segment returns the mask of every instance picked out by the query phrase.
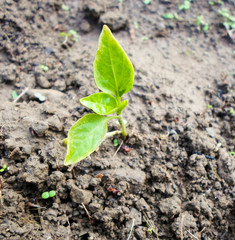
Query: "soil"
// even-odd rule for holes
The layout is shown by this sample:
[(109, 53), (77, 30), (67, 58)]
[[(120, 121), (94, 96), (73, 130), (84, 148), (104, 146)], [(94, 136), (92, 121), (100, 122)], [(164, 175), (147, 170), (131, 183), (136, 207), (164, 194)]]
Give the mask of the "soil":
[[(27, 239), (80, 239), (84, 240), (129, 239), (154, 239), (167, 240), (171, 239), (235, 240), (235, 160), (233, 155), (235, 134), (235, 97), (234, 30), (226, 31), (218, 14), (218, 10), (224, 8), (229, 9), (230, 13), (235, 13), (235, 0), (214, 1), (214, 6), (203, 0), (193, 1), (189, 10), (179, 11), (177, 6), (184, 1), (152, 0), (150, 4), (146, 4), (142, 1), (69, 0), (65, 1), (51, 0), (40, 1), (30, 0), (1, 0), (0, 8), (0, 165), (8, 167), (0, 172), (0, 239), (22, 240)], [(108, 24), (132, 61), (135, 69), (135, 82), (133, 88), (124, 98), (130, 101), (123, 114), (128, 123), (129, 138), (115, 155), (117, 148), (113, 144), (113, 139), (107, 139), (94, 154), (72, 167), (63, 166), (67, 147), (62, 143), (70, 127), (81, 117), (90, 111), (80, 105), (79, 99), (98, 91), (93, 79), (93, 64), (102, 24)], [(202, 26), (196, 26), (196, 19), (199, 14), (203, 15), (205, 23), (209, 23), (209, 30), (204, 32)], [(79, 34), (77, 38), (60, 36), (62, 32), (68, 32), (71, 28)], [(56, 190), (56, 197), (45, 199), (41, 199), (41, 193)], [(167, 13), (177, 13), (181, 19), (163, 19), (162, 14)], [(119, 129), (114, 120), (109, 126), (110, 130)], [(46, 65), (49, 69), (41, 70), (41, 65)], [(12, 95), (17, 94), (21, 96), (16, 100)], [(122, 144), (119, 135), (115, 137)]]

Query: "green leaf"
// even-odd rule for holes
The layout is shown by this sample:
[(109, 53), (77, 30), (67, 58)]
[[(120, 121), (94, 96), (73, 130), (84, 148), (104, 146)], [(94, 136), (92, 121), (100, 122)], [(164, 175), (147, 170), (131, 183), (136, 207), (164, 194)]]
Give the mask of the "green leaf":
[(14, 89), (12, 92), (12, 98), (15, 99), (19, 96), (18, 95), (16, 91)]
[(69, 6), (62, 4), (61, 8), (63, 9), (61, 10), (69, 11), (70, 7), (69, 9)]
[(107, 122), (113, 117), (106, 117), (95, 114), (87, 114), (76, 122), (70, 129), (68, 133), (67, 148), (67, 155), (64, 164), (67, 165), (73, 164), (78, 162), (85, 158), (95, 151), (105, 138), (107, 130)]
[(99, 46), (97, 51), (95, 60), (94, 65), (94, 77), (98, 88), (107, 93), (112, 94), (118, 99), (124, 94), (131, 90), (134, 82), (134, 70), (132, 65), (124, 50), (122, 48), (112, 34), (109, 28), (104, 24), (99, 40)]
[(144, 4), (146, 5), (150, 4), (152, 0), (143, 0)]
[(175, 17), (176, 16), (172, 13), (166, 13), (161, 16), (165, 19), (174, 19)]
[(49, 193), (47, 192), (43, 192), (41, 196), (43, 200), (44, 199), (48, 199), (49, 197)]
[(51, 198), (55, 196), (56, 195), (56, 191), (52, 190), (49, 192), (49, 197), (51, 197)]
[(100, 115), (107, 115), (113, 113), (117, 111), (118, 105), (116, 98), (111, 95), (107, 93), (96, 93), (87, 97), (80, 99), (81, 104), (91, 109), (96, 113)]

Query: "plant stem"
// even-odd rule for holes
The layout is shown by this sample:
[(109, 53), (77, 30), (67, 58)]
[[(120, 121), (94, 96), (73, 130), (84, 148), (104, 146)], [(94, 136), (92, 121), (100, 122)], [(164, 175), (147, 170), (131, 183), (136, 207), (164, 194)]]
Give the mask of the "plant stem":
[(106, 138), (108, 138), (118, 134), (123, 133), (119, 130), (115, 130), (117, 131), (114, 131), (106, 133)]
[(121, 114), (117, 116), (119, 117), (118, 118), (121, 128), (122, 132), (122, 136), (123, 140), (125, 140), (128, 134), (127, 134), (125, 125)]

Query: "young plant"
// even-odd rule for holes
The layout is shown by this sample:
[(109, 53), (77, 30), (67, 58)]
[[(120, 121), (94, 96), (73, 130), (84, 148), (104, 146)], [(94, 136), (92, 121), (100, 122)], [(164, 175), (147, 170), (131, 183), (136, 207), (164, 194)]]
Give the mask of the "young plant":
[(78, 42), (80, 37), (79, 36), (77, 32), (75, 30), (71, 29), (67, 32), (60, 32), (60, 36), (65, 38), (64, 39), (64, 40), (62, 44), (63, 45), (67, 46), (68, 44), (68, 40), (71, 39), (74, 41), (72, 42)]
[(52, 198), (56, 195), (56, 191), (52, 190), (48, 192), (43, 192), (41, 196), (43, 200), (44, 199)]
[[(129, 102), (126, 100), (120, 100), (123, 95), (131, 90), (134, 82), (134, 70), (132, 64), (124, 51), (112, 34), (109, 28), (104, 24), (99, 40), (99, 44), (94, 63), (94, 76), (97, 87), (103, 92), (95, 93), (87, 97), (80, 99), (81, 104), (93, 110), (96, 113), (87, 114), (76, 122), (70, 129), (68, 133), (68, 138), (64, 141), (67, 145), (67, 153), (65, 161), (65, 165), (68, 165), (76, 163), (87, 157), (98, 148), (100, 144), (104, 141), (106, 137), (111, 136), (118, 133), (122, 134), (123, 139), (127, 138), (127, 134), (124, 121), (122, 117), (122, 112)], [(116, 131), (107, 133), (107, 124), (110, 119), (118, 119), (122, 131)], [(105, 116), (111, 114), (115, 114), (117, 115)]]

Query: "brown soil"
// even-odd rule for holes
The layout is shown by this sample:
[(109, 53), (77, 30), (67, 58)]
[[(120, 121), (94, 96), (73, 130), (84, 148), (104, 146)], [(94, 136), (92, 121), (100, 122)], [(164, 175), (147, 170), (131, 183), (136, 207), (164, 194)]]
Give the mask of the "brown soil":
[[(43, 1), (25, 0), (1, 0), (0, 5), (0, 150), (1, 166), (7, 165), (7, 169), (0, 173), (0, 239), (22, 240), (27, 239), (88, 239), (100, 240), (151, 239), (170, 240), (174, 239), (231, 240), (235, 239), (235, 160), (231, 153), (234, 149), (235, 127), (235, 95), (234, 32), (226, 32), (216, 11), (225, 7), (235, 14), (235, 4), (233, 0), (211, 6), (204, 0), (195, 0), (188, 11), (178, 11), (178, 5), (184, 1), (152, 0), (152, 4), (146, 5), (141, 0), (119, 1), (47, 0)], [(72, 168), (63, 166), (67, 148), (62, 143), (71, 125), (89, 111), (80, 105), (79, 99), (97, 91), (93, 77), (93, 64), (101, 28), (104, 23), (109, 25), (115, 36), (127, 52), (135, 68), (135, 83), (133, 89), (126, 96), (130, 103), (123, 113), (128, 122), (129, 139), (117, 154), (111, 139), (107, 139), (95, 153)], [(80, 37), (76, 43), (70, 37), (65, 45), (60, 33), (70, 29), (76, 30)], [(206, 33), (194, 23), (200, 13), (211, 27)], [(167, 12), (177, 12), (181, 20), (164, 20), (161, 16)], [(56, 190), (56, 197), (45, 200), (41, 199), (41, 193), (51, 190)], [(23, 94), (16, 102), (12, 97), (12, 91)], [(49, 70), (44, 72), (39, 66), (43, 64), (48, 66)], [(110, 126), (110, 130), (118, 129), (114, 120)], [(69, 10), (62, 10), (62, 4), (69, 6)], [(45, 99), (40, 99), (37, 94), (41, 94)], [(130, 152), (125, 151), (128, 146)]]

